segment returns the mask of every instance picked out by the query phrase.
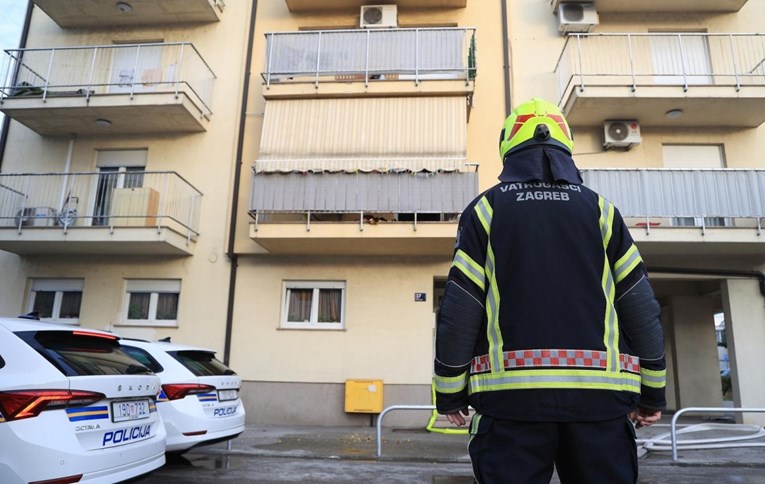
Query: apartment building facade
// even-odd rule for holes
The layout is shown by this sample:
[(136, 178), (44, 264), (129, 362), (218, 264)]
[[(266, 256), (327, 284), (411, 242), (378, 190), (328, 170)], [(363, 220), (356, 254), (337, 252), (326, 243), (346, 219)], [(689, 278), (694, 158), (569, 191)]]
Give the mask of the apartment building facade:
[[(430, 404), (435, 312), (450, 263), (459, 212), (475, 195), (495, 184), (502, 164), (497, 154), (498, 131), (511, 106), (535, 95), (560, 104), (575, 135), (575, 158), (586, 182), (619, 206), (650, 270), (666, 325), (670, 408), (723, 405), (714, 324), (716, 314), (724, 314), (736, 406), (763, 407), (765, 391), (756, 379), (765, 340), (765, 246), (760, 235), (765, 198), (765, 162), (757, 149), (765, 140), (764, 3), (758, 0), (626, 1), (502, 0), (409, 0), (366, 2), (359, 0), (200, 0), (187, 3), (207, 13), (206, 21), (176, 10), (153, 26), (131, 16), (158, 5), (171, 10), (176, 2), (102, 2), (119, 23), (110, 26), (74, 5), (58, 17), (51, 1), (35, 0), (26, 49), (7, 60), (14, 83), (6, 83), (1, 109), (11, 120), (1, 173), (3, 289), (0, 304), (4, 314), (44, 308), (52, 319), (151, 339), (164, 336), (217, 349), (244, 378), (243, 396), (252, 422), (365, 425), (369, 416), (344, 409), (346, 380), (383, 381), (384, 404)], [(392, 415), (391, 423), (419, 425), (427, 415)], [(79, 297), (78, 317), (69, 317)]]

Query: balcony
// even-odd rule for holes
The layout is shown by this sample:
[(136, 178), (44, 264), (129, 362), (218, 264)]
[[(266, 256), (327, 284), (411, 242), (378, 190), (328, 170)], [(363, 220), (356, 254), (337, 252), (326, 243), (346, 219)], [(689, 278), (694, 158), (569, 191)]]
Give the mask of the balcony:
[(263, 96), (267, 99), (288, 98), (376, 96), (412, 96), (455, 95), (472, 96), (477, 69), (475, 41), (475, 30), (467, 28), (430, 28), (422, 29), (339, 30), (266, 33), (266, 63), (262, 76), (264, 83)]
[(765, 170), (738, 169), (582, 169), (585, 184), (615, 204), (625, 219), (642, 253), (652, 255), (691, 256), (747, 256), (760, 258), (765, 256), (765, 240), (762, 235), (762, 219), (765, 214)]
[[(287, 6), (291, 12), (296, 13), (312, 12), (321, 13), (347, 11), (354, 11), (358, 12), (361, 6), (369, 4), (366, 0), (285, 0)], [(467, 4), (467, 0), (397, 0), (395, 3), (401, 8), (464, 8)], [(392, 3), (390, 2), (380, 1), (375, 3)]]
[[(747, 2), (747, 0), (648, 0), (637, 1), (631, 0), (590, 0), (594, 1), (597, 11), (603, 13), (639, 13), (694, 12), (735, 12), (740, 10)], [(561, 0), (550, 0), (554, 11), (556, 9)]]
[[(568, 37), (555, 70), (559, 84), (559, 105), (566, 115), (569, 123), (576, 126), (599, 126), (606, 119), (638, 119), (641, 125), (655, 127), (719, 127), (754, 128), (765, 122), (765, 36), (758, 34), (576, 34)], [(666, 116), (671, 111), (681, 116)]]
[(43, 11), (62, 28), (78, 28), (119, 27), (192, 23), (206, 23), (219, 21), (225, 5), (224, 0), (130, 0), (117, 2), (113, 0), (32, 0), (33, 3)]
[(140, 134), (201, 132), (206, 130), (211, 114), (211, 104), (215, 75), (191, 43), (163, 43), (159, 44), (135, 44), (38, 49), (6, 50), (0, 69), (0, 111), (41, 135), (60, 136), (73, 134), (114, 136)]
[(462, 171), (449, 172), (321, 173), (254, 173), (249, 212), (254, 221), (250, 225), (250, 239), (272, 254), (411, 255), (451, 255), (453, 248), (459, 214), (478, 193), (477, 169), (474, 165)]
[(199, 231), (199, 217), (202, 193), (175, 172), (117, 171), (104, 171), (93, 173), (21, 174), (0, 174), (0, 249), (21, 255), (50, 254), (98, 254), (191, 256)]

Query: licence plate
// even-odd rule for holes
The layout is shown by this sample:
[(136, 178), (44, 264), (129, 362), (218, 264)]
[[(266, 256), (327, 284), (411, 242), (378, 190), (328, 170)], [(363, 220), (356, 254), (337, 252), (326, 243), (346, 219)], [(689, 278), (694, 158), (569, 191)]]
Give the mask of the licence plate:
[(227, 401), (234, 400), (238, 398), (238, 391), (236, 390), (219, 390), (218, 393), (218, 400), (221, 401)]
[(145, 399), (141, 400), (116, 401), (112, 403), (112, 422), (119, 422), (144, 419), (150, 417), (150, 409), (149, 400)]

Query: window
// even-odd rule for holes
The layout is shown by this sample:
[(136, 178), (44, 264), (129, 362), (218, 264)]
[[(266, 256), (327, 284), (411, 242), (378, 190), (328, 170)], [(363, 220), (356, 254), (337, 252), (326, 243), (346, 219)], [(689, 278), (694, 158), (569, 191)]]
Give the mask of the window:
[(31, 312), (36, 311), (41, 320), (52, 322), (72, 324), (79, 324), (79, 320), (82, 297), (83, 285), (83, 279), (32, 279), (31, 289), (27, 311)]
[(282, 327), (287, 328), (320, 329), (344, 329), (344, 310), (345, 282), (317, 282), (301, 281), (301, 282), (284, 282), (284, 303), (282, 321)]
[(192, 373), (196, 376), (208, 376), (235, 375), (236, 373), (215, 357), (214, 353), (202, 351), (175, 351), (168, 353)]
[(123, 351), (142, 364), (154, 373), (161, 373), (164, 369), (159, 362), (144, 349), (132, 346), (129, 346), (129, 340), (122, 339), (121, 342), (122, 343), (121, 347)]
[(136, 279), (126, 281), (126, 294), (123, 312), (123, 323), (128, 324), (161, 326), (176, 326), (181, 282), (180, 280), (152, 280)]
[(116, 337), (106, 337), (97, 334), (93, 336), (87, 333), (76, 331), (23, 331), (14, 333), (31, 346), (67, 376), (106, 375), (151, 374), (150, 370), (125, 353), (120, 346)]

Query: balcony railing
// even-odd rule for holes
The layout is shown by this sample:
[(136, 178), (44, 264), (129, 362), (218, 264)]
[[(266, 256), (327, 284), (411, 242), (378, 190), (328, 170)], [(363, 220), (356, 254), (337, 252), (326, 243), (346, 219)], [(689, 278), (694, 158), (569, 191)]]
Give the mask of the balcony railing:
[(686, 91), (694, 86), (732, 86), (738, 91), (746, 86), (765, 86), (765, 34), (729, 34), (685, 33), (660, 34), (654, 33), (617, 34), (599, 33), (595, 34), (575, 34), (568, 36), (555, 70), (558, 77), (561, 105), (571, 89), (585, 90), (589, 86), (628, 86), (634, 91), (645, 86), (679, 85)]
[(587, 169), (582, 171), (585, 184), (611, 201), (618, 207), (623, 217), (645, 219), (642, 223), (647, 229), (656, 225), (656, 218), (696, 219), (703, 231), (707, 220), (714, 219), (740, 221), (740, 224), (724, 224), (724, 226), (749, 226), (761, 233), (761, 220), (765, 213), (765, 170), (733, 169)]
[(192, 240), (199, 235), (199, 221), (202, 193), (175, 172), (119, 171), (39, 174), (0, 174), (0, 229), (11, 229), (20, 232), (30, 228), (47, 228), (67, 231), (99, 227), (111, 230), (120, 227), (156, 227), (158, 231), (164, 228), (170, 228)]
[(464, 79), (466, 83), (475, 78), (477, 70), (475, 32), (474, 28), (425, 28), (421, 29), (339, 30), (266, 33), (266, 64), (262, 75), (267, 87), (273, 83), (298, 82), (312, 82), (316, 84), (329, 81), (362, 82), (381, 80), (413, 80), (416, 84), (425, 79), (455, 80)]
[(44, 99), (63, 96), (82, 97), (88, 102), (91, 97), (106, 94), (122, 94), (131, 97), (146, 93), (174, 93), (177, 97), (181, 91), (190, 96), (203, 116), (210, 117), (215, 75), (193, 45), (189, 43), (136, 44), (5, 50), (5, 54), (0, 72), (0, 104), (8, 97), (35, 96)]

